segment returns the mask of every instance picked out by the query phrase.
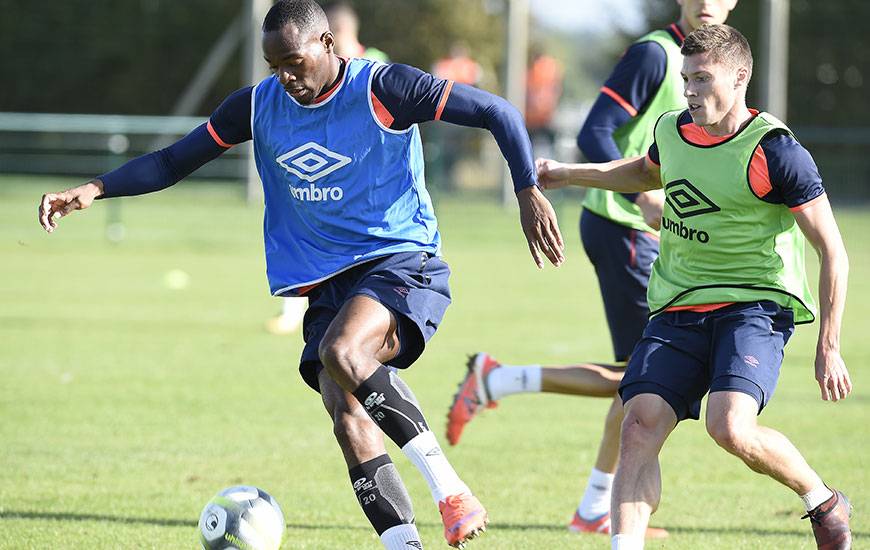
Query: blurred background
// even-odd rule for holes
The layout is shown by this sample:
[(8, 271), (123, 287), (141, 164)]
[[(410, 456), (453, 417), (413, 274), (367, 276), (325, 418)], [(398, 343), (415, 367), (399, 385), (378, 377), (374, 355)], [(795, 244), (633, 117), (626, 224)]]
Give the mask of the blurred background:
[[(0, 0), (0, 371), (4, 382), (0, 405), (0, 549), (89, 548), (191, 548), (201, 506), (220, 488), (245, 483), (266, 488), (288, 512), (288, 549), (380, 548), (345, 481), (348, 476), (317, 398), (295, 374), (303, 336), (275, 337), (263, 328), (282, 302), (270, 297), (263, 272), (262, 203), (245, 146), (236, 146), (184, 182), (149, 196), (105, 201), (62, 222), (60, 231), (47, 236), (35, 221), (40, 194), (68, 188), (176, 139), (203, 122), (228, 94), (265, 74), (257, 30), (270, 0)], [(747, 35), (757, 58), (749, 102), (785, 119), (819, 164), (849, 250), (852, 274), (842, 342), (857, 393), (837, 406), (821, 401), (812, 375), (816, 328), (799, 329), (789, 344), (775, 403), (763, 418), (784, 431), (860, 509), (870, 501), (870, 442), (863, 427), (870, 423), (870, 319), (870, 216), (868, 210), (870, 167), (870, 1), (741, 0), (728, 21)], [(431, 122), (422, 126), (428, 177), (451, 270), (452, 307), (418, 366), (403, 373), (438, 434), (468, 353), (484, 349), (513, 364), (557, 365), (612, 357), (597, 284), (578, 237), (580, 190), (553, 193), (569, 260), (559, 269), (537, 270), (528, 253), (505, 183), (503, 162), (489, 133)], [(361, 46), (392, 60), (447, 75), (506, 96), (525, 113), (537, 154), (578, 159), (576, 135), (611, 68), (634, 38), (677, 19), (676, 0), (355, 0)], [(481, 550), (580, 547), (565, 528), (595, 452), (607, 401), (538, 395), (504, 404), (469, 429), (462, 447), (450, 450), (452, 463), (486, 500), (497, 527), (475, 544)], [(748, 474), (742, 464), (712, 447), (702, 422), (681, 427), (663, 454), (665, 498), (655, 520), (674, 532), (670, 550), (811, 548), (811, 536), (794, 497)], [(425, 540), (440, 540), (442, 527), (424, 482), (407, 461), (397, 460)], [(856, 547), (870, 547), (868, 515), (855, 514)], [(677, 498), (688, 483), (698, 487), (692, 498)], [(819, 268), (810, 252), (807, 270), (814, 281)], [(605, 537), (581, 547), (610, 548)]]
[[(53, 174), (89, 177), (114, 167), (125, 160), (164, 145), (196, 126), (231, 92), (258, 79), (266, 68), (260, 57), (257, 28), (269, 0), (70, 0), (41, 3), (0, 0), (0, 44), (5, 85), (0, 92), (0, 174)], [(537, 153), (568, 160), (578, 158), (575, 135), (613, 64), (635, 36), (677, 20), (678, 10), (675, 0), (413, 0), (358, 0), (348, 3), (358, 12), (360, 42), (385, 54), (390, 60), (457, 77), (458, 59), (473, 66), (468, 82), (509, 98), (526, 113)], [(870, 174), (870, 104), (865, 100), (870, 83), (870, 45), (866, 31), (870, 3), (860, 0), (815, 3), (808, 0), (742, 0), (728, 21), (747, 35), (756, 56), (756, 70), (750, 90), (750, 103), (783, 117), (814, 155), (834, 201), (868, 200), (870, 191), (865, 182)], [(505, 198), (502, 162), (493, 141), (482, 131), (455, 131), (438, 123), (423, 126), (429, 185), (435, 194), (468, 191)], [(193, 176), (227, 181), (242, 189), (250, 182), (249, 197), (256, 199), (258, 182), (251, 176), (247, 147), (237, 147)]]

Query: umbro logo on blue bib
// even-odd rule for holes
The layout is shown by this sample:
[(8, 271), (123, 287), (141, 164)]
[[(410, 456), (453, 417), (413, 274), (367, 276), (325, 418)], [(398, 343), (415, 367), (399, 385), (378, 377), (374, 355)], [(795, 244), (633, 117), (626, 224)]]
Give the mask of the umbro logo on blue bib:
[(309, 142), (276, 158), (276, 162), (290, 173), (307, 182), (314, 182), (338, 170), (351, 162), (351, 158), (331, 151), (314, 142)]

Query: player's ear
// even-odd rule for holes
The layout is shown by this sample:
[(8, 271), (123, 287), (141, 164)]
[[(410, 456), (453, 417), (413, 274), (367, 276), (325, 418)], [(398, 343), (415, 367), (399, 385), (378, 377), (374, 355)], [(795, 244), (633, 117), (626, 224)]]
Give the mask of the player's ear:
[(735, 88), (748, 87), (748, 84), (750, 76), (750, 72), (748, 68), (744, 66), (745, 67), (738, 67), (736, 71)]
[(323, 44), (325, 48), (327, 53), (332, 53), (334, 48), (335, 39), (333, 34), (329, 30), (321, 35), (320, 40), (322, 44)]

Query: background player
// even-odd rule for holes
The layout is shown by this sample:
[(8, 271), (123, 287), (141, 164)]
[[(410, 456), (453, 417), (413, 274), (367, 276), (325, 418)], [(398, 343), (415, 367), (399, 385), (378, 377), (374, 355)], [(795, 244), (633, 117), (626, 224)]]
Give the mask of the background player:
[[(579, 225), (584, 249), (596, 272), (612, 341), (616, 365), (584, 365), (542, 368), (539, 364), (514, 367), (500, 364), (487, 354), (477, 354), (469, 363), (469, 373), (461, 385), (448, 416), (448, 439), (453, 445), (458, 442), (465, 424), (488, 405), (508, 395), (529, 392), (548, 392), (590, 396), (614, 396), (625, 365), (647, 322), (648, 310), (646, 295), (651, 266), (658, 253), (658, 228), (663, 198), (660, 190), (637, 193), (616, 193), (606, 190), (588, 189)], [(685, 107), (680, 72), (682, 61), (680, 50), (685, 34), (705, 24), (724, 23), (737, 0), (678, 0), (680, 15), (678, 22), (640, 37), (625, 53), (603, 86), (578, 136), (578, 145), (589, 162), (603, 162), (644, 154), (651, 143), (654, 123), (663, 112)], [(617, 464), (623, 408), (619, 397), (615, 396), (605, 419), (604, 429), (596, 460), (583, 495), (569, 526), (572, 531), (609, 533), (611, 488)], [(650, 538), (666, 536), (664, 530), (651, 528), (647, 534)]]
[(850, 549), (849, 503), (839, 491), (829, 489), (785, 435), (757, 423), (757, 416), (769, 401), (776, 386), (784, 348), (797, 323), (813, 322), (816, 314), (804, 267), (804, 235), (820, 256), (821, 323), (814, 369), (823, 399), (836, 401), (849, 395), (853, 385), (840, 353), (840, 328), (846, 294), (848, 259), (814, 160), (783, 123), (768, 114), (746, 108), (746, 91), (754, 66), (748, 42), (738, 31), (726, 25), (705, 26), (688, 35), (682, 47), (684, 88), (689, 110), (667, 112), (657, 122), (648, 155), (601, 164), (569, 165), (539, 159), (539, 175), (544, 186), (557, 187), (569, 183), (631, 193), (664, 186), (667, 198), (663, 213), (661, 251), (651, 274), (648, 296), (652, 317), (631, 359), (619, 390), (626, 409), (612, 501), (613, 549), (642, 549), (644, 528), (659, 502), (662, 487), (658, 456), (664, 442), (679, 420), (699, 417), (702, 397), (707, 393), (706, 427), (713, 440), (756, 472), (764, 474), (793, 490), (804, 502), (819, 549)]
[(552, 208), (538, 189), (529, 141), (519, 112), (502, 99), (477, 89), (434, 78), (416, 68), (337, 57), (324, 13), (313, 0), (281, 0), (270, 9), (263, 24), (263, 53), (274, 75), (230, 95), (205, 123), (169, 148), (130, 161), (118, 169), (65, 192), (44, 195), (39, 208), (39, 221), (49, 233), (57, 227), (57, 218), (90, 206), (95, 199), (149, 193), (169, 187), (236, 144), (253, 139), (255, 157), (265, 196), (264, 234), (268, 279), (274, 295), (308, 295), (310, 305), (304, 321), (305, 345), (299, 367), (303, 380), (320, 393), (349, 470), (351, 482), (361, 507), (387, 549), (421, 547), (409, 496), (384, 447), (384, 433), (398, 445), (424, 477), (443, 518), (447, 543), (458, 547), (485, 527), (486, 512), (445, 458), (409, 387), (387, 367), (407, 368), (419, 357), (441, 320), (450, 299), (447, 264), (440, 258), (440, 238), (431, 202), (425, 188), (418, 122), (437, 120), (490, 129), (508, 161), (518, 196), (521, 222), (534, 260), (542, 268), (544, 255), (557, 266), (562, 260), (562, 242)]

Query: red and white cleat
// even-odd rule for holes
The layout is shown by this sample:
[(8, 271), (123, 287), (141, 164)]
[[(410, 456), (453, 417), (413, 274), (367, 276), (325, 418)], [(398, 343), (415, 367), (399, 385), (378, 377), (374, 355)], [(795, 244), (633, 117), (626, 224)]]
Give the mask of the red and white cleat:
[[(568, 526), (569, 530), (576, 533), (595, 533), (611, 535), (611, 524), (609, 512), (602, 515), (592, 520), (586, 520), (580, 516), (576, 509), (572, 520)], [(647, 527), (645, 537), (649, 539), (658, 539), (667, 538), (669, 534), (665, 529), (654, 527)]]
[(444, 535), (448, 545), (457, 548), (464, 548), (466, 542), (484, 532), (488, 522), (488, 514), (477, 498), (467, 492), (447, 497), (438, 504), (444, 526)]
[(489, 398), (484, 381), (491, 371), (500, 367), (499, 363), (487, 353), (477, 353), (469, 358), (467, 365), (468, 371), (459, 386), (448, 413), (447, 434), (448, 442), (452, 445), (457, 445), (465, 426), (482, 408), (495, 408), (498, 403)]

